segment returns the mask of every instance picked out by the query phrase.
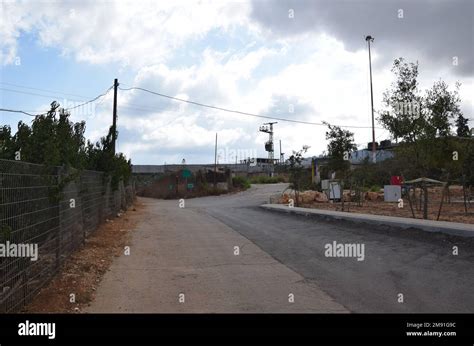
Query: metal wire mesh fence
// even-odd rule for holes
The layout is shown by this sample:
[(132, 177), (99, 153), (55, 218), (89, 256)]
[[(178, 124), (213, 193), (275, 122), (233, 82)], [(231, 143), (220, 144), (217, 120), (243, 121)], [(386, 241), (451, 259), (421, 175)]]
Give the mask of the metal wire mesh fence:
[(91, 171), (79, 171), (62, 167), (50, 167), (17, 161), (0, 160), (0, 312), (12, 312), (21, 310), (44, 285), (49, 282), (66, 258), (85, 241), (86, 237), (92, 232), (107, 218), (128, 207), (134, 201), (135, 189), (133, 184), (126, 187), (121, 181), (116, 189), (112, 188), (110, 179), (101, 172)]

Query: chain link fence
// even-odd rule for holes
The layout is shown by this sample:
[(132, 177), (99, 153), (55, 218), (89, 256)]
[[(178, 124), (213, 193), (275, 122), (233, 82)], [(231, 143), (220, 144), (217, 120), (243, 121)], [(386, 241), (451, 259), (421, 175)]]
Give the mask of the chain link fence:
[(63, 167), (50, 167), (18, 161), (0, 160), (0, 313), (20, 311), (57, 272), (66, 258), (83, 243), (89, 234), (97, 229), (103, 221), (131, 205), (135, 197), (135, 188), (133, 183), (125, 187), (122, 180), (114, 190), (111, 184), (111, 179), (102, 172), (84, 170), (80, 171)]

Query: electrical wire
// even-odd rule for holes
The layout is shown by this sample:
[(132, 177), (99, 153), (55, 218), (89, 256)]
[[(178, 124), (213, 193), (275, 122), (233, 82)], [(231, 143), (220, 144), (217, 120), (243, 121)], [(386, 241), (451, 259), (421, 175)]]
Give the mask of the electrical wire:
[[(212, 109), (244, 115), (267, 119), (272, 119), (287, 122), (310, 125), (322, 126), (326, 126), (326, 123), (321, 123), (304, 121), (271, 116), (256, 114), (209, 105), (202, 103), (183, 99), (152, 91), (144, 88), (131, 86), (130, 88), (125, 88), (119, 87), (119, 89), (124, 91), (135, 90), (139, 90), (170, 99)], [(32, 87), (15, 84), (11, 83), (1, 82), (1, 84), (17, 87), (35, 90), (50, 92), (60, 93), (64, 95), (69, 95), (81, 97), (85, 97), (81, 95)], [(35, 93), (5, 88), (0, 88), (0, 90), (50, 98), (56, 98), (58, 95), (46, 95)], [(65, 110), (72, 110), (80, 107), (95, 101), (101, 97), (105, 96), (113, 87), (112, 85), (106, 92), (93, 99), (73, 107), (65, 108)], [(134, 110), (153, 111), (157, 108), (138, 106), (133, 104), (129, 104), (121, 107)], [(35, 114), (21, 110), (0, 109), (0, 111), (20, 113), (31, 116), (44, 115), (48, 113), (46, 112)], [(360, 126), (342, 125), (339, 127), (350, 128), (358, 128), (362, 129), (371, 128), (371, 126)], [(75, 102), (80, 100), (71, 100)], [(375, 127), (378, 129), (383, 129), (379, 127)]]
[[(113, 87), (114, 86), (110, 86), (105, 92), (88, 101), (72, 107), (64, 108), (65, 111), (69, 111), (83, 106), (87, 104), (91, 103), (108, 94)], [(14, 110), (10, 109), (0, 108), (0, 111), (7, 112), (17, 113), (21, 113), (30, 116), (37, 117), (35, 116), (40, 116), (48, 114), (48, 112), (38, 113), (40, 114), (34, 114), (20, 110)], [(6, 89), (0, 88), (1, 90), (5, 90)], [(27, 93), (25, 92), (20, 92), (23, 93)], [(11, 90), (14, 91), (16, 90)], [(16, 91), (19, 92), (21, 91)], [(39, 95), (42, 96), (44, 95)]]
[(36, 116), (39, 114), (31, 114), (31, 113), (19, 110), (15, 110), (0, 108), (0, 111), (5, 112), (17, 113), (21, 113), (29, 116)]
[(90, 100), (81, 104), (77, 105), (73, 107), (65, 108), (65, 110), (69, 110), (68, 111), (73, 109), (78, 108), (85, 105), (93, 102), (97, 100), (102, 97), (106, 96), (109, 92), (115, 86), (110, 86), (105, 92)]
[(57, 94), (59, 93), (60, 94), (73, 96), (83, 98), (90, 98), (83, 95), (80, 95), (71, 93), (67, 93), (59, 91), (52, 90), (39, 88), (35, 87), (28, 86), (22, 85), (6, 82), (1, 82), (0, 80), (0, 84), (11, 86), (18, 88), (28, 89), (33, 90), (44, 91), (49, 93), (49, 92)]
[[(152, 91), (144, 88), (131, 86), (133, 87), (123, 88), (119, 87), (119, 89), (125, 91), (138, 90), (150, 93), (159, 96), (174, 100), (191, 104), (199, 106), (218, 110), (233, 113), (249, 116), (267, 119), (277, 120), (281, 121), (288, 122), (303, 124), (321, 126), (327, 126), (327, 124), (290, 119), (271, 116), (255, 114), (241, 111), (237, 110), (233, 110), (221, 107), (209, 105), (194, 101), (184, 99)], [(342, 125), (338, 127), (353, 128), (362, 128), (360, 129), (373, 128), (366, 126), (360, 126)]]
[[(71, 95), (82, 99), (68, 99), (68, 101), (81, 102), (92, 97), (77, 94), (61, 92), (62, 91), (56, 91), (28, 86), (4, 82), (0, 82), (2, 84), (12, 86), (19, 88), (29, 89), (34, 90), (57, 93), (65, 95)], [(22, 90), (17, 90), (6, 88), (0, 87), (0, 90), (22, 94), (42, 97), (50, 99), (59, 99), (64, 96), (54, 95), (52, 94), (48, 95), (31, 92)], [(131, 103), (127, 103), (127, 105), (121, 105), (120, 108), (143, 111), (148, 111), (153, 112), (157, 110), (163, 110), (166, 108), (164, 107), (159, 108), (155, 107), (148, 107)], [(26, 110), (22, 110), (28, 113), (32, 113), (35, 111)], [(95, 105), (97, 106), (100, 105), (103, 101), (103, 99)], [(47, 112), (46, 110), (45, 112), (41, 112), (41, 114), (46, 114)]]

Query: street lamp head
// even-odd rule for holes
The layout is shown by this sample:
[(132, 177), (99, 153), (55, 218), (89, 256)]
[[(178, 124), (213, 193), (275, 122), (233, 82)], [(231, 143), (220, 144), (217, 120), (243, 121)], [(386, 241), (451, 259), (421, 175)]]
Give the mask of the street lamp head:
[(369, 41), (373, 42), (374, 40), (375, 39), (371, 36), (369, 35), (367, 36), (366, 36), (365, 40), (368, 41)]

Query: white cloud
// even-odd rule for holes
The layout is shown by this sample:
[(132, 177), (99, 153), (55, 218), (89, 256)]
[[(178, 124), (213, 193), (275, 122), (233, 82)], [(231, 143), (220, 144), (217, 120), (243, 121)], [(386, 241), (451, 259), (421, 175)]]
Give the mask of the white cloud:
[(146, 0), (138, 3), (134, 1), (113, 1), (109, 2), (89, 1), (74, 2), (34, 1), (2, 2), (1, 24), (2, 56), (2, 63), (12, 63), (12, 59), (17, 53), (17, 39), (22, 31), (37, 30), (40, 43), (47, 47), (59, 47), (64, 54), (71, 54), (81, 61), (98, 64), (102, 63), (121, 62), (135, 67), (166, 61), (174, 50), (189, 40), (202, 37), (213, 28), (225, 32), (246, 20), (249, 9), (248, 4), (244, 2), (236, 4), (214, 1), (191, 2), (187, 1), (159, 2)]
[[(17, 39), (24, 32), (36, 32), (40, 45), (59, 48), (62, 53), (72, 56), (80, 63), (91, 63), (103, 66), (115, 63), (134, 72), (133, 85), (194, 101), (259, 114), (279, 110), (283, 112), (277, 116), (315, 122), (327, 121), (333, 124), (367, 126), (371, 125), (368, 79), (368, 58), (365, 49), (348, 51), (342, 42), (327, 34), (311, 32), (295, 37), (269, 39), (249, 18), (249, 4), (245, 2), (176, 1), (172, 3), (144, 1), (86, 2), (42, 2), (22, 1), (14, 4), (2, 3), (2, 19), (0, 26), (1, 51), (0, 59), (3, 64), (10, 64), (17, 54)], [(258, 132), (258, 126), (266, 120), (201, 108), (135, 90), (131, 91), (119, 91), (119, 149), (130, 155), (135, 163), (160, 163), (174, 159), (179, 160), (188, 152), (191, 161), (212, 161), (215, 132), (219, 132), (219, 145), (233, 149), (245, 148), (258, 150), (259, 156), (267, 156), (262, 147), (267, 135)], [(306, 144), (311, 146), (309, 154), (318, 154), (325, 150), (325, 127), (280, 122), (275, 127), (275, 139), (283, 141), (283, 150), (287, 155)], [(95, 141), (105, 134), (110, 124), (112, 97), (110, 93), (103, 101), (95, 116), (87, 121), (88, 136)], [(374, 73), (374, 104), (376, 109), (380, 107), (382, 93), (390, 84), (392, 77), (389, 66), (378, 66), (384, 52), (373, 51)], [(209, 47), (206, 35), (217, 29), (224, 39), (239, 38), (240, 32), (248, 35), (242, 49)], [(175, 64), (175, 52), (197, 42), (202, 51), (200, 56), (187, 55), (186, 64)], [(368, 142), (371, 137), (371, 129), (354, 129), (357, 143)], [(423, 66), (419, 65), (421, 82), (428, 87), (434, 80), (423, 75)], [(464, 93), (472, 92), (472, 80), (466, 80)], [(376, 130), (378, 140), (386, 138), (386, 131)], [(294, 113), (284, 113), (290, 102), (294, 105)], [(447, 69), (443, 75), (450, 84), (453, 78)], [(73, 113), (73, 120), (82, 120), (81, 114)]]

